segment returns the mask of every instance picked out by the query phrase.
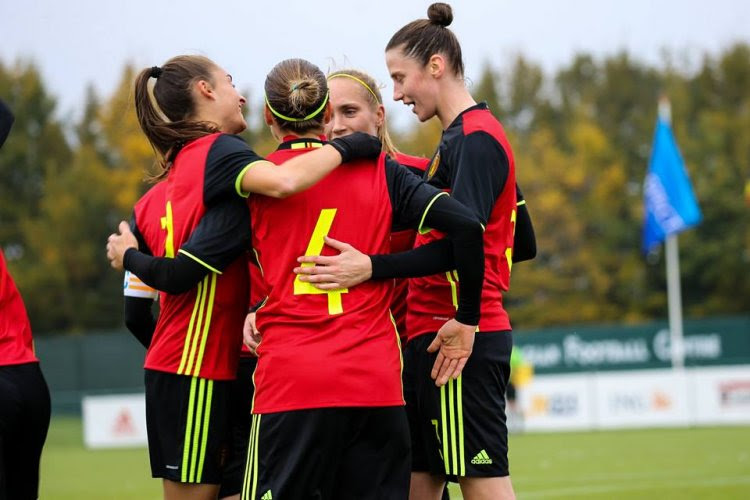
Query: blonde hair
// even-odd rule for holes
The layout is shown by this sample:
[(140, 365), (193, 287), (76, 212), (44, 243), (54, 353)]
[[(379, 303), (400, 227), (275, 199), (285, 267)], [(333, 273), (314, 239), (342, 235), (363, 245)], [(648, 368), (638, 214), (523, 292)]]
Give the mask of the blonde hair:
[[(382, 96), (377, 83), (373, 77), (362, 71), (354, 69), (343, 69), (332, 72), (328, 76), (328, 80), (336, 78), (346, 78), (355, 81), (360, 84), (366, 92), (364, 94), (367, 101), (373, 109), (383, 104)], [(378, 129), (378, 137), (382, 144), (382, 151), (393, 157), (399, 152), (391, 139), (387, 127), (386, 115), (384, 113), (382, 125)]]

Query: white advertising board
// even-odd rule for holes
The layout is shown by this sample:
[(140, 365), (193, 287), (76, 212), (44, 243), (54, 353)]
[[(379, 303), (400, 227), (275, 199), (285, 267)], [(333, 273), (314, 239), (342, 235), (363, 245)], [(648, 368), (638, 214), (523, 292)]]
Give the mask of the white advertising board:
[(686, 378), (684, 373), (675, 373), (669, 370), (650, 370), (600, 374), (595, 375), (596, 411), (596, 427), (601, 428), (678, 426), (686, 426), (690, 424), (690, 416)]
[(145, 396), (141, 394), (133, 394), (131, 395), (92, 396), (85, 396), (82, 401), (83, 415), (84, 444), (89, 448), (126, 447), (143, 446), (147, 445), (145, 405)]
[(535, 377), (530, 384), (519, 390), (519, 402), (523, 410), (525, 419), (524, 429), (530, 431), (569, 430), (591, 429), (594, 425), (593, 403), (591, 393), (593, 383), (590, 376), (584, 375), (559, 375), (553, 376)]
[(723, 367), (694, 369), (687, 373), (690, 390), (695, 394), (695, 403), (693, 411), (694, 423), (701, 425), (731, 424), (750, 423), (750, 367), (742, 366), (740, 367)]

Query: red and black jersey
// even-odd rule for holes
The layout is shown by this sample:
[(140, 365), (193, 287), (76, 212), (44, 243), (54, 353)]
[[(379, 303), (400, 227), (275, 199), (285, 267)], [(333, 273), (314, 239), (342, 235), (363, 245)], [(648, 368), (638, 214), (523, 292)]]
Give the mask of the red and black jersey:
[[(311, 188), (283, 200), (254, 195), (250, 200), (253, 242), (268, 290), (268, 301), (257, 311), (257, 324), (263, 337), (258, 350), (259, 359), (254, 377), (256, 388), (253, 412), (259, 414), (310, 408), (333, 407), (369, 407), (403, 405), (399, 340), (389, 310), (393, 280), (369, 281), (351, 289), (323, 292), (299, 280), (293, 272), (299, 255), (333, 255), (335, 251), (324, 246), (324, 235), (347, 242), (367, 254), (389, 252), (391, 225), (417, 228), (430, 202), (441, 194), (383, 154), (376, 160), (362, 160), (351, 162), (337, 169)], [(284, 142), (268, 159), (278, 164), (321, 145), (321, 140), (297, 139)]]
[[(408, 279), (395, 279), (393, 297), (391, 303), (391, 311), (402, 341), (406, 341), (406, 324)], [(395, 253), (409, 250), (413, 248), (416, 235), (416, 230), (410, 228), (402, 229), (395, 228), (391, 234), (391, 242), (390, 249), (391, 253)], [(395, 160), (402, 166), (421, 178), (429, 163), (429, 159), (425, 158), (408, 155), (401, 153), (396, 153)]]
[(8, 270), (3, 252), (0, 249), (0, 366), (15, 365), (39, 361), (35, 356), (30, 323), (22, 298)]
[(249, 293), (247, 265), (244, 256), (250, 237), (248, 207), (239, 186), (242, 173), (260, 159), (240, 137), (216, 133), (200, 138), (187, 144), (177, 156), (166, 180), (165, 203), (159, 219), (163, 232), (164, 257), (172, 257), (178, 251), (202, 264), (210, 271), (196, 288), (181, 294), (162, 293), (159, 317), (144, 368), (217, 380), (235, 379), (241, 343), (242, 327), (247, 310), (246, 298)]
[(163, 257), (165, 253), (165, 247), (164, 243), (166, 232), (163, 226), (166, 222), (165, 215), (167, 186), (167, 182), (159, 182), (150, 188), (135, 204), (131, 221), (131, 228), (139, 244), (139, 251), (157, 257)]
[[(130, 228), (138, 242), (138, 249), (145, 254), (160, 257), (164, 257), (164, 247), (165, 231), (162, 227), (162, 220), (165, 215), (167, 182), (159, 182), (150, 188), (135, 204), (130, 224)], [(124, 296), (155, 299), (159, 292), (143, 283), (135, 274), (125, 271)]]
[[(511, 329), (509, 317), (503, 306), (502, 293), (509, 288), (516, 208), (515, 167), (513, 154), (501, 124), (490, 112), (485, 103), (480, 103), (462, 112), (443, 133), (439, 147), (423, 177), (428, 183), (450, 193), (452, 197), (472, 209), (484, 226), (485, 275), (481, 301), (481, 316), (479, 331), (497, 331)], [(414, 278), (409, 281), (407, 331), (410, 339), (421, 334), (437, 331), (444, 323), (455, 315), (459, 283), (455, 272), (446, 273), (422, 278)], [(444, 237), (437, 230), (416, 236), (416, 247)]]

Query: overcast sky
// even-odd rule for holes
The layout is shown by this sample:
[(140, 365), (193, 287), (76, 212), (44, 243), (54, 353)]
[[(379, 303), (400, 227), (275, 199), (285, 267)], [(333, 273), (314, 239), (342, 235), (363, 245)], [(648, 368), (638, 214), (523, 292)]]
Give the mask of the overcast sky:
[[(49, 90), (59, 98), (59, 114), (66, 118), (77, 116), (87, 83), (92, 82), (103, 96), (111, 92), (128, 60), (140, 67), (158, 64), (179, 53), (199, 53), (214, 59), (232, 73), (239, 89), (251, 89), (253, 102), (258, 101), (266, 73), (281, 59), (301, 56), (319, 65), (326, 72), (331, 66), (354, 66), (367, 70), (383, 82), (386, 101), (390, 101), (391, 90), (382, 50), (392, 34), (406, 22), (426, 16), (428, 1), (398, 0), (343, 1), (163, 0), (66, 0), (0, 0), (0, 60), (6, 65), (21, 57), (34, 59), (40, 67)], [(743, 0), (621, 0), (461, 0), (452, 2), (455, 23), (451, 26), (463, 46), (467, 77), (476, 78), (484, 60), (501, 69), (519, 51), (549, 71), (569, 63), (575, 51), (588, 51), (599, 57), (625, 49), (641, 60), (658, 65), (665, 49), (697, 64), (704, 52), (715, 54), (736, 41), (750, 41), (750, 2)], [(415, 120), (402, 105), (390, 103), (387, 109), (399, 125)]]

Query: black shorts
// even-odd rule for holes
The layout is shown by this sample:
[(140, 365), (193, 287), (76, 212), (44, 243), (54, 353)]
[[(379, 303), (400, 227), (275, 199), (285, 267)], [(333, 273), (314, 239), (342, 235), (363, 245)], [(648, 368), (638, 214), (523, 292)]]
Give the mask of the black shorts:
[(257, 357), (241, 357), (238, 367), (237, 379), (231, 383), (229, 406), (229, 455), (225, 466), (218, 498), (222, 498), (239, 494), (242, 488), (242, 482), (246, 461), (251, 425), (251, 414), (254, 391), (253, 376), (257, 361)]
[(220, 484), (228, 453), (228, 404), (232, 381), (217, 381), (151, 370), (145, 370), (147, 428), (152, 476), (182, 483)]
[(509, 476), (506, 416), (505, 411), (505, 391), (509, 379), (512, 336), (510, 331), (477, 333), (472, 353), (460, 377), (440, 388), (436, 387), (430, 375), (437, 354), (428, 354), (426, 350), (436, 334), (427, 334), (414, 338), (407, 344), (404, 354), (404, 391), (411, 434), (413, 461), (411, 470), (446, 476), (475, 477), (502, 477)]
[(408, 425), (404, 409), (400, 406), (372, 408), (325, 408), (293, 411), (253, 416), (250, 443), (242, 494), (242, 500), (297, 499), (323, 498), (328, 499), (390, 500), (407, 499), (409, 490), (410, 462)]
[(38, 498), (39, 468), (42, 449), (46, 438), (50, 420), (50, 397), (47, 385), (37, 362), (16, 365), (0, 366), (0, 499), (34, 500)]

